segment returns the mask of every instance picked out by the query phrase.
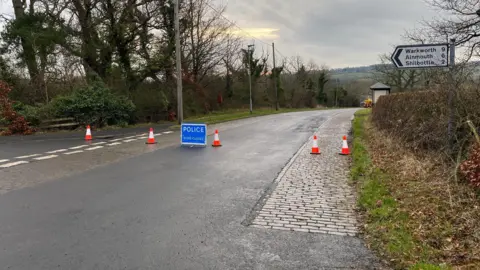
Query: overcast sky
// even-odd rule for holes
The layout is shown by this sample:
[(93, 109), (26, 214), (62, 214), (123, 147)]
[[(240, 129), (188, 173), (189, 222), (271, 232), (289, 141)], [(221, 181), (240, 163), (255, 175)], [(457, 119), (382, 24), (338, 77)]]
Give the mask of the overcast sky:
[[(266, 35), (258, 34), (262, 31), (252, 31), (252, 35), (257, 35), (259, 39), (270, 43), (273, 35), (276, 47), (284, 56), (299, 55), (306, 60), (313, 59), (318, 65), (325, 64), (332, 68), (376, 64), (378, 60), (378, 55), (392, 51), (392, 46), (402, 44), (402, 36), (405, 30), (414, 28), (420, 21), (434, 17), (434, 12), (423, 0), (271, 0), (267, 1), (251, 0), (223, 0), (227, 5), (226, 16), (243, 28), (248, 29), (263, 28)], [(256, 46), (262, 43), (257, 41)]]
[[(287, 57), (299, 55), (307, 61), (312, 59), (319, 65), (325, 64), (332, 68), (376, 64), (378, 60), (378, 55), (392, 51), (392, 47), (402, 43), (402, 35), (405, 30), (414, 28), (423, 19), (429, 19), (435, 14), (423, 0), (270, 0), (266, 1), (258, 0), (214, 0), (227, 5), (227, 10), (225, 16), (247, 32), (268, 44), (274, 41), (281, 54)], [(12, 14), (12, 9), (10, 0), (0, 0), (0, 13)], [(256, 39), (255, 44), (259, 49), (267, 50), (267, 46)], [(252, 40), (250, 36), (246, 39)]]

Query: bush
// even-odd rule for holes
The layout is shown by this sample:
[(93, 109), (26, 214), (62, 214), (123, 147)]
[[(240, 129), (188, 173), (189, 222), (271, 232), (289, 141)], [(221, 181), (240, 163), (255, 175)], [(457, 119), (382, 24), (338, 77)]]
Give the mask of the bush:
[(2, 119), (8, 124), (7, 130), (3, 132), (4, 135), (21, 134), (28, 135), (33, 133), (34, 131), (28, 124), (24, 117), (18, 114), (13, 108), (12, 102), (7, 95), (11, 92), (11, 89), (7, 83), (0, 81), (0, 107), (2, 114)]
[(414, 149), (418, 149), (443, 150), (447, 145), (448, 110), (446, 93), (433, 91), (423, 91), (419, 92), (398, 93), (380, 97), (373, 108), (372, 120), (378, 128), (390, 132), (397, 137), (403, 139), (407, 145)]
[(20, 102), (17, 101), (13, 103), (13, 108), (19, 115), (23, 116), (28, 123), (33, 126), (38, 126), (41, 122), (42, 117), (40, 113), (41, 108), (33, 106), (24, 104)]
[[(450, 115), (448, 100), (448, 93), (445, 91), (421, 91), (415, 92), (396, 93), (386, 96), (381, 96), (373, 108), (372, 120), (375, 125), (380, 129), (388, 132), (404, 142), (406, 146), (414, 150), (427, 150), (440, 153), (444, 153), (448, 148), (449, 144), (448, 137), (448, 126)], [(477, 101), (480, 94), (480, 89), (467, 88), (457, 89), (455, 102), (456, 112), (452, 128), (453, 132), (453, 139), (454, 153), (457, 153), (471, 138), (471, 133), (465, 122), (470, 119), (475, 126), (480, 126), (480, 105)]]
[(101, 83), (98, 82), (88, 86), (79, 88), (75, 90), (70, 94), (66, 96), (60, 96), (54, 99), (50, 105), (56, 117), (73, 117), (80, 123), (84, 125), (91, 125), (99, 127), (107, 125), (115, 125), (121, 123), (133, 123), (134, 119), (135, 105), (126, 97), (115, 95)]
[(167, 120), (168, 118), (169, 101), (165, 93), (169, 89), (162, 88), (162, 86), (157, 85), (153, 85), (149, 88), (143, 87), (134, 92), (132, 96), (133, 101), (136, 106), (136, 118), (143, 122), (155, 122), (161, 120)]

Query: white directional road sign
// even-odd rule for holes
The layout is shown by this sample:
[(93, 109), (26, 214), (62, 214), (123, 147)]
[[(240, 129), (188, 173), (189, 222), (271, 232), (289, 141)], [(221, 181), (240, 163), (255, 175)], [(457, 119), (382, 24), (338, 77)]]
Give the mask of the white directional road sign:
[(416, 68), (439, 67), (448, 67), (449, 63), (448, 58), (448, 44), (435, 44), (427, 45), (421, 44), (423, 45), (407, 45), (397, 46), (394, 52), (391, 57), (392, 62), (394, 63), (397, 68)]

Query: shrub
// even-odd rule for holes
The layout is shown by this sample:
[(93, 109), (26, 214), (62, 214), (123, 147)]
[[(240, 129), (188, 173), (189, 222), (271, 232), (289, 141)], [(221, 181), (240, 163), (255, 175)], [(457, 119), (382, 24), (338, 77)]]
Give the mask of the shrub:
[(21, 102), (15, 101), (13, 104), (13, 108), (19, 115), (23, 116), (28, 123), (33, 126), (38, 126), (40, 123), (42, 118), (40, 112), (41, 109), (38, 107), (27, 105)]
[(53, 100), (51, 105), (54, 112), (57, 117), (73, 117), (80, 123), (84, 125), (93, 125), (99, 127), (107, 125), (113, 125), (121, 123), (132, 123), (134, 120), (135, 105), (126, 97), (115, 95), (101, 83), (97, 83), (74, 90), (70, 95), (57, 97)]
[(11, 89), (6, 82), (0, 81), (0, 107), (2, 111), (2, 117), (7, 124), (8, 125), (7, 129), (3, 134), (7, 135), (16, 134), (22, 134), (26, 135), (31, 134), (35, 131), (30, 128), (27, 122), (24, 117), (18, 114), (13, 108), (12, 102), (7, 95), (11, 92)]
[(168, 118), (169, 101), (165, 93), (169, 89), (162, 88), (162, 86), (154, 85), (149, 88), (143, 87), (134, 92), (132, 97), (133, 101), (136, 106), (136, 118), (142, 121), (151, 122), (155, 122), (161, 120), (167, 120)]
[[(397, 93), (385, 96), (381, 96), (373, 108), (372, 121), (379, 129), (389, 132), (404, 143), (408, 147), (414, 150), (427, 150), (439, 153), (443, 153), (447, 150), (449, 145), (448, 136), (448, 125), (450, 118), (450, 113), (448, 103), (448, 93), (445, 91), (420, 91), (416, 92), (411, 92)], [(452, 128), (453, 134), (453, 139), (454, 153), (458, 153), (458, 151), (471, 137), (469, 128), (466, 124), (466, 120), (470, 119), (476, 127), (480, 126), (480, 106), (477, 101), (480, 94), (480, 89), (473, 89), (466, 88), (462, 89), (458, 89), (455, 102), (455, 115)]]
[(381, 96), (373, 108), (372, 120), (376, 126), (383, 130), (390, 132), (397, 137), (404, 140), (407, 145), (414, 149), (418, 149), (443, 150), (447, 145), (447, 134), (448, 120), (447, 97), (444, 92), (428, 91), (399, 93), (386, 96)]

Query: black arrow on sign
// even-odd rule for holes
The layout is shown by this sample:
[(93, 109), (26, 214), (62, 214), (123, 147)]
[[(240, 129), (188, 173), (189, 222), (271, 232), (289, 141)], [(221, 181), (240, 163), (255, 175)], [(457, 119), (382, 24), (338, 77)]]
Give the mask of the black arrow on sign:
[(399, 58), (400, 54), (402, 53), (403, 49), (399, 48), (401, 49), (398, 49), (397, 53), (395, 54), (394, 59), (398, 66), (402, 67), (403, 65)]

